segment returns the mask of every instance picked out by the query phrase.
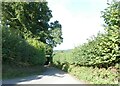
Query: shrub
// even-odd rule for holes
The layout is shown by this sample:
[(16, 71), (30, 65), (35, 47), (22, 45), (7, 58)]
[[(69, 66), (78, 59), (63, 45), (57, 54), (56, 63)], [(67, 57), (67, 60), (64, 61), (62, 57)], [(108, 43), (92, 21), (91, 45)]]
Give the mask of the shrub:
[(18, 65), (16, 64), (25, 65), (23, 64), (30, 65), (43, 65), (43, 64), (45, 60), (45, 44), (43, 44), (43, 43), (31, 38), (29, 38), (26, 40), (22, 39), (22, 38), (17, 32), (17, 30), (15, 30), (3, 28), (2, 31), (2, 47), (3, 53), (2, 51), (3, 61), (2, 60), (3, 64), (14, 64)]

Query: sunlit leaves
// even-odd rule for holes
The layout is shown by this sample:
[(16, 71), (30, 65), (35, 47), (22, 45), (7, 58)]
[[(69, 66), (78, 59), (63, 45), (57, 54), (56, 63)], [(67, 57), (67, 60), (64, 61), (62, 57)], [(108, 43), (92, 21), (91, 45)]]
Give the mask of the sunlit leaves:
[[(52, 13), (50, 12), (52, 12), (47, 5), (47, 2), (43, 1), (44, 2), (3, 2), (2, 5), (2, 24), (3, 26), (8, 25), (12, 28), (17, 29), (19, 29), (21, 34), (25, 39), (30, 37), (35, 38), (38, 40), (43, 42), (53, 47), (62, 42), (62, 40), (61, 23), (60, 25), (58, 21), (57, 21), (50, 23), (50, 19), (52, 18)], [(52, 35), (51, 37), (51, 34), (59, 34), (57, 35)], [(49, 31), (49, 28), (51, 28), (51, 31)]]
[[(115, 64), (120, 62), (120, 18), (119, 14), (120, 15), (118, 11), (119, 11), (119, 8), (118, 8), (120, 4), (120, 2), (114, 2), (111, 4), (109, 4), (109, 7), (105, 9), (102, 13), (105, 23), (106, 24), (104, 28), (105, 28), (106, 32), (103, 34), (98, 33), (98, 35), (97, 36), (92, 38), (93, 39), (89, 39), (87, 43), (83, 43), (85, 44), (79, 46), (72, 50), (73, 51), (72, 56), (66, 57), (63, 55), (60, 58), (72, 58), (73, 63), (76, 65), (89, 66), (106, 67), (112, 66), (115, 65)], [(59, 60), (56, 55), (56, 57), (55, 61), (57, 58), (58, 62)], [(69, 63), (70, 63), (71, 60), (66, 61)]]

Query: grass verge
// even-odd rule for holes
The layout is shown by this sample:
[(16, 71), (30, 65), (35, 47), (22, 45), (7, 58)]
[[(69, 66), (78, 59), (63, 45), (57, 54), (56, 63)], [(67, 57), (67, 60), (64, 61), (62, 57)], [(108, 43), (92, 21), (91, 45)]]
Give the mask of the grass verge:
[(118, 84), (118, 78), (117, 80), (118, 75), (117, 77), (117, 72), (114, 70), (102, 68), (98, 69), (100, 68), (85, 67), (73, 66), (71, 66), (68, 71), (69, 71), (69, 73), (75, 76), (79, 79), (85, 80), (86, 81), (91, 83), (89, 84)]
[(10, 79), (17, 78), (24, 77), (32, 75), (41, 74), (43, 72), (45, 68), (42, 66), (35, 66), (23, 67), (15, 66), (3, 65), (2, 68), (2, 79)]
[(81, 66), (67, 65), (69, 64), (65, 65), (66, 64), (62, 65), (55, 65), (57, 68), (62, 69), (62, 70), (67, 72), (74, 76), (80, 80), (84, 81), (90, 84), (118, 84), (118, 74), (116, 70), (117, 69), (109, 68), (108, 69), (102, 68), (97, 68), (89, 67)]

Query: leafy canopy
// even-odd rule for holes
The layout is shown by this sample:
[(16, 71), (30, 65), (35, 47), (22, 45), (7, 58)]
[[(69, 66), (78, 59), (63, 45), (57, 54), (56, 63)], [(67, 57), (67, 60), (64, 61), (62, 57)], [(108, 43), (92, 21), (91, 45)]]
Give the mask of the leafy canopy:
[(19, 35), (20, 35), (25, 39), (29, 37), (34, 38), (47, 44), (51, 46), (52, 47), (56, 46), (56, 45), (61, 43), (63, 39), (62, 37), (62, 33), (61, 28), (62, 28), (58, 21), (52, 22), (50, 24), (50, 20), (52, 17), (51, 11), (52, 12), (47, 5), (47, 2), (2, 2), (2, 25), (7, 27), (9, 26), (11, 28), (20, 30), (19, 31)]

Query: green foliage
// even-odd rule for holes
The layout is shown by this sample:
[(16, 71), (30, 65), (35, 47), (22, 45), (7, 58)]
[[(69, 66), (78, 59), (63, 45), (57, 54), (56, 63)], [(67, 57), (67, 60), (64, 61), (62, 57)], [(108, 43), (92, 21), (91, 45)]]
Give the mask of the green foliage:
[[(34, 46), (35, 49), (30, 51), (33, 52), (31, 53), (30, 54), (27, 50), (23, 51), (22, 50), (24, 46), (25, 48), (29, 45), (24, 44), (26, 45), (22, 46), (23, 44), (17, 49), (15, 50), (19, 52), (21, 46), (21, 52), (27, 52), (23, 54), (25, 54), (27, 60), (30, 56), (34, 57), (29, 61), (35, 62), (37, 62), (33, 64), (41, 63), (42, 62), (43, 64), (44, 60), (44, 50), (40, 50), (42, 45), (41, 42), (39, 45), (38, 41), (42, 42), (46, 44), (46, 48), (45, 53), (48, 55), (52, 56), (53, 50), (53, 46), (54, 48), (57, 44), (61, 44), (62, 42), (63, 41), (61, 27), (62, 29), (61, 23), (60, 25), (59, 21), (50, 22), (50, 20), (52, 17), (51, 11), (47, 5), (47, 2), (43, 0), (44, 1), (36, 2), (2, 2), (2, 27), (6, 27), (15, 31), (16, 32), (17, 30), (17, 35), (21, 36), (23, 40), (24, 39), (28, 41), (27, 42), (30, 46)], [(38, 52), (41, 51), (43, 52), (43, 54)], [(13, 40), (11, 40), (15, 42), (17, 41)], [(43, 56), (43, 61), (41, 60), (42, 58)], [(31, 54), (33, 53), (33, 55), (28, 55)], [(7, 47), (7, 45), (4, 46)], [(38, 58), (40, 57), (41, 59)], [(21, 53), (20, 55), (22, 55)]]
[(3, 44), (2, 47), (3, 52), (2, 53), (3, 58), (2, 59), (3, 64), (16, 64), (25, 66), (26, 65), (43, 65), (45, 60), (45, 44), (34, 39), (27, 39), (27, 41), (23, 39), (16, 33), (14, 33), (18, 31), (11, 30), (5, 28), (3, 29), (2, 30), (2, 39), (3, 37), (2, 44)]
[(3, 32), (3, 64), (6, 63), (11, 63), (16, 64), (18, 63), (22, 65), (23, 63), (33, 65), (39, 65), (37, 64), (43, 65), (45, 61), (45, 56), (48, 55), (52, 56), (53, 51), (53, 47), (61, 43), (63, 39), (61, 36), (62, 36), (62, 32), (61, 29), (62, 27), (59, 21), (50, 22), (50, 20), (52, 17), (51, 11), (47, 5), (47, 2), (44, 0), (40, 1), (32, 2), (2, 2), (2, 13), (1, 24)]
[(38, 74), (39, 75), (40, 74), (45, 70), (44, 67), (39, 65), (35, 66), (26, 66), (28, 67), (24, 66), (20, 67), (16, 65), (10, 65), (12, 66), (8, 65), (2, 65), (2, 73), (3, 71), (2, 76), (2, 80), (7, 79), (11, 79), (15, 78), (26, 77), (31, 75), (35, 75)]
[[(68, 72), (70, 72), (79, 78), (84, 80), (89, 81), (95, 84), (116, 84), (118, 83), (118, 79), (117, 74), (118, 76), (118, 70), (120, 69), (119, 65), (120, 59), (120, 12), (120, 2), (118, 1), (117, 3), (117, 1), (110, 4), (109, 3), (109, 7), (102, 12), (103, 13), (102, 16), (103, 17), (106, 24), (105, 25), (105, 31), (107, 31), (103, 34), (99, 33), (98, 34), (96, 37), (92, 37), (92, 38), (88, 40), (88, 42), (81, 45), (75, 48), (69, 52), (56, 52), (56, 53), (53, 59), (54, 64), (60, 68)], [(70, 66), (73, 65), (72, 67)]]
[(33, 54), (31, 61), (33, 62), (31, 63), (40, 64), (44, 64), (45, 60), (45, 56), (46, 52), (45, 54), (45, 48), (46, 48), (45, 44), (37, 40), (32, 38), (28, 38), (27, 40), (28, 44), (34, 47), (35, 49), (30, 52), (31, 54), (32, 52), (32, 56)]
[[(103, 11), (102, 12), (102, 16), (104, 19), (106, 26), (114, 26), (115, 25), (120, 26), (119, 24), (120, 22), (120, 1), (116, 1), (115, 0), (109, 4), (108, 2), (108, 7)], [(107, 31), (111, 30), (112, 29), (108, 28)]]
[(110, 41), (110, 36), (107, 34), (101, 34), (99, 35), (95, 38), (96, 39), (90, 41), (75, 49), (74, 48), (74, 52), (73, 50), (75, 64), (84, 65), (91, 65), (107, 67), (113, 65), (114, 65), (120, 61), (119, 55), (120, 57), (119, 45), (111, 40)]
[[(75, 66), (73, 63), (72, 65), (68, 62), (71, 60), (69, 60), (66, 62), (65, 63), (62, 57), (60, 58), (62, 58), (61, 60), (58, 56), (59, 59), (58, 60), (56, 55), (55, 57), (52, 59), (54, 59), (54, 60), (54, 64), (56, 67), (61, 69), (73, 75), (77, 78), (81, 80), (84, 80), (86, 83), (91, 84), (118, 84), (118, 73), (116, 68), (107, 68), (109, 69), (103, 68), (99, 68), (95, 67), (94, 69), (94, 67), (80, 66)], [(72, 58), (70, 57), (72, 56), (68, 57), (66, 58)], [(55, 58), (56, 58), (55, 60), (54, 58)]]
[(89, 67), (82, 67), (70, 65), (72, 66), (69, 67), (70, 71), (69, 72), (73, 75), (77, 77), (78, 79), (85, 80), (85, 81), (90, 83), (91, 84), (118, 84), (117, 77), (117, 73), (114, 72), (109, 69), (101, 68), (101, 69)]
[[(10, 28), (18, 29), (20, 32), (20, 33), (23, 37), (25, 39), (30, 37), (35, 38), (38, 40), (43, 42), (49, 45), (54, 47), (55, 46), (58, 44), (60, 44), (62, 41), (62, 37), (61, 37), (62, 35), (61, 26), (58, 21), (52, 22), (50, 24), (50, 20), (52, 17), (51, 11), (52, 12), (47, 5), (47, 2), (2, 2), (2, 25), (4, 26), (9, 25)], [(58, 35), (55, 35), (56, 34)]]
[(119, 59), (120, 53), (120, 30), (119, 32), (120, 28), (120, 17), (119, 8), (120, 2), (112, 2), (114, 3), (110, 4), (108, 8), (103, 12), (103, 16), (101, 17), (103, 17), (106, 24), (105, 27), (106, 33), (104, 34), (98, 34), (98, 36), (93, 38), (94, 39), (89, 40), (88, 43), (86, 43), (79, 47), (75, 49), (73, 53), (74, 55), (75, 64), (84, 65), (93, 65), (101, 67), (104, 66), (102, 67), (107, 67), (113, 65), (114, 65), (119, 62), (120, 62), (120, 57)]
[(71, 51), (68, 52), (62, 51), (58, 52), (56, 52), (54, 56), (53, 61), (55, 64), (63, 64), (67, 63), (72, 64), (73, 62), (73, 58), (72, 57), (73, 55)]

